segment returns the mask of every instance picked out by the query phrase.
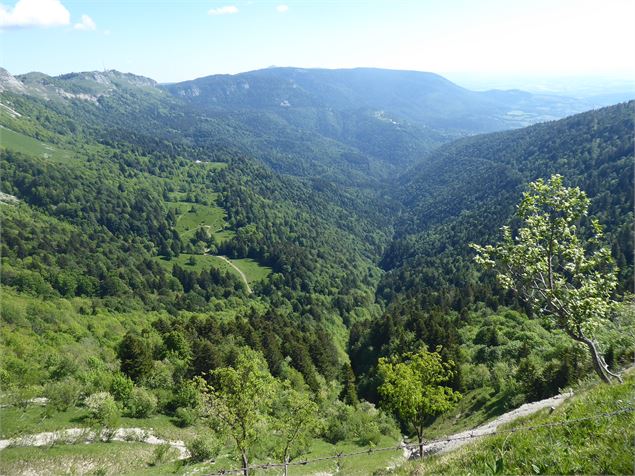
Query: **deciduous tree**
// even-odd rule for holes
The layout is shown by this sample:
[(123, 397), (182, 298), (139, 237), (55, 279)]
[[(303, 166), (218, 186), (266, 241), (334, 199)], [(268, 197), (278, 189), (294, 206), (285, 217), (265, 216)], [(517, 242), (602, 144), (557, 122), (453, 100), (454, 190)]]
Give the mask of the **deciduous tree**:
[(395, 414), (401, 422), (412, 427), (415, 431), (418, 439), (420, 457), (423, 457), (423, 441), (424, 427), (433, 417), (450, 409), (456, 401), (460, 400), (461, 394), (442, 384), (451, 380), (453, 373), (452, 369), (454, 365), (453, 361), (444, 362), (438, 352), (429, 352), (423, 348), (415, 353), (407, 353), (396, 359), (380, 358), (378, 365), (378, 373), (383, 382), (378, 389), (381, 399), (381, 403)]
[(508, 227), (502, 227), (503, 239), (499, 244), (485, 246), (471, 245), (477, 252), (476, 261), (485, 266), (496, 269), (499, 282), (506, 288), (514, 290), (521, 295), (536, 309), (549, 318), (571, 338), (586, 345), (590, 352), (596, 372), (604, 382), (610, 383), (612, 379), (622, 380), (619, 376), (611, 372), (592, 337), (595, 329), (607, 319), (615, 303), (610, 298), (617, 284), (616, 271), (609, 248), (602, 243), (602, 229), (597, 220), (591, 220), (592, 233), (589, 238), (582, 238), (579, 221), (588, 214), (589, 200), (586, 194), (578, 188), (565, 187), (561, 176), (555, 175), (546, 181), (541, 179), (529, 184), (529, 189), (518, 206), (517, 215), (522, 224), (515, 233)]

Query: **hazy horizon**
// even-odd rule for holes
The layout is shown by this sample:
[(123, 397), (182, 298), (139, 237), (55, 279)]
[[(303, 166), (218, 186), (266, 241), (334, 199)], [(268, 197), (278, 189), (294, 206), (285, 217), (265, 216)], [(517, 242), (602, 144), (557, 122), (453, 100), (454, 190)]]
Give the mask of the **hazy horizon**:
[[(569, 95), (582, 98), (605, 94), (629, 93), (635, 99), (635, 79), (622, 76), (581, 75), (575, 76), (536, 76), (529, 75), (523, 76), (493, 75), (464, 72), (445, 72), (410, 70), (390, 68), (380, 68), (369, 66), (354, 66), (343, 68), (309, 67), (273, 65), (266, 67), (232, 73), (212, 73), (181, 80), (184, 81), (193, 80), (209, 76), (220, 75), (238, 75), (269, 68), (321, 69), (329, 70), (346, 69), (383, 69), (397, 71), (410, 71), (437, 74), (464, 88), (475, 91), (483, 91), (495, 89), (506, 90), (516, 89), (534, 93)], [(41, 73), (52, 76), (93, 71), (102, 71), (115, 70), (123, 73), (144, 76), (154, 80), (161, 84), (172, 84), (180, 81), (161, 81), (133, 70), (120, 70), (115, 68), (103, 69), (66, 71), (58, 73), (34, 70), (19, 72), (6, 70), (14, 76), (18, 76), (30, 73)]]
[(266, 68), (271, 65), (331, 69), (363, 67), (434, 72), (460, 84), (497, 83), (499, 87), (518, 87), (519, 79), (535, 79), (586, 78), (632, 81), (635, 77), (635, 58), (632, 52), (635, 36), (631, 23), (635, 15), (635, 2), (616, 0), (505, 2), (501, 0), (489, 0), (477, 3), (456, 0), (435, 4), (405, 0), (361, 3), (356, 1), (285, 2), (253, 1), (133, 2), (113, 5), (95, 2), (64, 0), (15, 0), (8, 4), (0, 4), (0, 40), (2, 44), (2, 66), (15, 75), (37, 70), (53, 76), (70, 72), (114, 69), (150, 77), (162, 83), (177, 82), (215, 74), (232, 74)]

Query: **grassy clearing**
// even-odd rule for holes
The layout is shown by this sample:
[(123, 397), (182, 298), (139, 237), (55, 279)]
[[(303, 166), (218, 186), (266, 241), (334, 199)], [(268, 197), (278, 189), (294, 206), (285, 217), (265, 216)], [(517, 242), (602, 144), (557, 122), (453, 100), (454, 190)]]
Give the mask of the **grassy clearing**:
[(222, 259), (215, 256), (191, 254), (182, 253), (177, 257), (167, 260), (162, 257), (157, 257), (161, 265), (165, 267), (166, 270), (171, 270), (174, 265), (177, 264), (187, 270), (199, 272), (205, 269), (215, 268), (224, 271), (228, 271), (240, 277), (236, 270), (234, 269)]
[[(52, 411), (47, 414), (46, 407), (32, 405), (24, 409), (13, 407), (5, 407), (0, 409), (0, 438), (5, 439), (44, 432), (49, 432), (73, 428), (89, 428), (91, 423), (87, 420), (88, 414), (86, 409), (79, 407), (75, 407), (63, 412)], [(163, 439), (176, 440), (187, 440), (195, 436), (197, 429), (196, 427), (181, 428), (175, 425), (172, 418), (166, 415), (159, 414), (150, 417), (141, 419), (125, 417), (119, 418), (118, 427), (127, 428), (136, 427), (151, 430), (154, 435)]]
[[(562, 426), (510, 433), (489, 437), (448, 454), (432, 457), (422, 463), (408, 463), (395, 472), (400, 475), (443, 474), (494, 474), (497, 465), (501, 474), (631, 474), (635, 463), (633, 444), (635, 437), (635, 416), (632, 412), (619, 415), (594, 419)], [(547, 410), (516, 421), (503, 428), (512, 428), (561, 422), (614, 411), (621, 408), (632, 407), (635, 402), (635, 377), (632, 372), (621, 385), (598, 384), (567, 401), (550, 415)]]
[[(403, 453), (399, 450), (364, 454), (348, 458), (341, 459), (339, 466), (339, 474), (345, 475), (366, 476), (389, 467), (393, 467), (403, 462)], [(179, 467), (173, 463), (165, 466), (156, 468), (157, 473), (153, 473), (150, 468), (143, 474), (161, 474), (167, 473), (171, 469), (178, 474), (211, 473), (223, 470), (240, 468), (240, 463), (236, 460), (230, 458), (228, 454), (223, 454), (213, 463), (203, 463)], [(351, 442), (340, 443), (335, 446), (321, 440), (315, 440), (310, 452), (297, 459), (297, 461), (307, 460), (334, 455), (341, 453), (355, 452), (365, 449)], [(337, 472), (338, 464), (337, 459), (332, 459), (299, 466), (289, 466), (289, 474), (297, 476), (311, 474), (332, 474)], [(282, 472), (281, 467), (267, 470), (263, 469), (250, 470), (250, 474), (265, 476), (280, 475)], [(389, 437), (383, 437), (379, 444), (380, 447), (389, 446), (396, 446), (399, 442)], [(254, 464), (265, 463), (273, 463), (273, 461), (255, 461)]]
[(198, 163), (197, 164), (197, 165), (215, 170), (220, 170), (224, 169), (228, 167), (228, 164), (225, 162), (219, 162), (206, 161)]
[(67, 150), (61, 149), (56, 146), (44, 143), (36, 139), (14, 131), (3, 126), (0, 126), (0, 146), (12, 150), (36, 157), (49, 158), (56, 160), (67, 160), (73, 158), (74, 154)]
[[(242, 279), (238, 271), (224, 260), (217, 256), (190, 254), (183, 253), (169, 260), (162, 257), (155, 258), (166, 270), (170, 271), (176, 263), (186, 270), (199, 272), (205, 269), (215, 268), (225, 272), (229, 272)], [(245, 275), (249, 284), (265, 279), (271, 272), (271, 268), (259, 265), (255, 260), (248, 258), (231, 260)]]
[[(226, 211), (220, 207), (212, 205), (205, 205), (183, 201), (170, 202), (178, 215), (176, 229), (185, 240), (193, 237), (197, 230), (202, 227), (208, 228), (219, 243), (234, 237), (234, 231), (226, 229)], [(212, 256), (185, 254), (168, 261), (163, 258), (158, 258), (163, 266), (170, 271), (175, 263), (184, 268), (199, 272), (203, 269), (213, 267), (224, 271), (228, 271), (240, 277), (239, 273), (225, 261), (217, 257)], [(252, 283), (265, 279), (271, 272), (271, 268), (262, 266), (255, 260), (248, 258), (230, 260), (234, 265), (244, 273), (248, 283)], [(178, 197), (183, 200), (183, 193)], [(212, 195), (212, 199), (216, 199), (216, 195)]]
[(70, 409), (64, 412), (54, 412), (50, 415), (46, 415), (46, 410), (44, 406), (30, 406), (24, 409), (13, 407), (0, 408), (0, 438), (11, 438), (16, 436), (25, 435), (42, 432), (47, 432), (70, 428), (82, 427), (86, 426), (83, 422), (86, 413), (83, 409), (75, 408)]
[(271, 268), (263, 266), (259, 264), (254, 260), (250, 258), (244, 258), (242, 259), (231, 259), (232, 263), (236, 265), (245, 275), (249, 283), (251, 283), (263, 280), (267, 278), (271, 272)]
[[(142, 443), (124, 442), (111, 442), (85, 445), (54, 445), (50, 447), (34, 448), (8, 448), (2, 451), (0, 459), (0, 474), (15, 475), (39, 474), (56, 475), (78, 474), (107, 475), (134, 474), (137, 470), (145, 468), (153, 461), (154, 446)], [(158, 472), (154, 474), (166, 474)]]
[(191, 238), (199, 228), (203, 227), (207, 228), (215, 236), (218, 241), (222, 241), (231, 238), (234, 233), (225, 229), (226, 219), (226, 211), (220, 207), (212, 205), (204, 205), (182, 201), (172, 203), (173, 207), (178, 214), (176, 228), (180, 235), (185, 239)]

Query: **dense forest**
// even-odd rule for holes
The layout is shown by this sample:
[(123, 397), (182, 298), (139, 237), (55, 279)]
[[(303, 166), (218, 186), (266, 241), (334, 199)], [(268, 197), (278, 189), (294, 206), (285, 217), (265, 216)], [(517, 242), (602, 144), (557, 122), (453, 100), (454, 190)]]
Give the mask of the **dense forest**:
[[(599, 219), (619, 272), (615, 300), (622, 304), (595, 335), (611, 368), (618, 369), (635, 359), (635, 340), (625, 330), (634, 324), (628, 304), (633, 282), (633, 101), (523, 128), (480, 135), (475, 133), (525, 125), (503, 122), (504, 111), (512, 107), (546, 108), (554, 98), (470, 93), (435, 75), (384, 78), (376, 72), (307, 75), (297, 70), (274, 69), (239, 77), (209, 78), (163, 87), (146, 78), (114, 72), (70, 74), (55, 78), (31, 72), (0, 88), (2, 264), (1, 368), (3, 400), (20, 403), (36, 397), (48, 397), (46, 418), (54, 420), (75, 408), (86, 412), (85, 421), (112, 425), (112, 415), (141, 419), (159, 414), (176, 426), (200, 433), (207, 385), (231, 393), (229, 368), (259, 376), (275, 398), (308, 398), (320, 415), (294, 457), (309, 451), (311, 439), (365, 445), (393, 440), (412, 431), (381, 403), (378, 361), (428, 348), (455, 369), (446, 385), (465, 396), (458, 410), (485, 419), (526, 402), (551, 396), (589, 376), (593, 367), (587, 354), (516, 295), (500, 287), (493, 274), (478, 267), (469, 243), (494, 243), (502, 225), (514, 224), (514, 210), (529, 182), (559, 173), (569, 186), (579, 186), (591, 200), (590, 216), (578, 223), (583, 234), (591, 230), (591, 216)], [(264, 398), (257, 422), (282, 435), (280, 409)], [(250, 435), (253, 458), (265, 460), (277, 452)], [(439, 91), (452, 96), (457, 108), (445, 110), (434, 99)], [(32, 429), (26, 423), (3, 432), (5, 437)], [(430, 91), (413, 102), (405, 100), (414, 89)], [(217, 442), (241, 454), (243, 442)], [(401, 95), (387, 93), (401, 84)]]

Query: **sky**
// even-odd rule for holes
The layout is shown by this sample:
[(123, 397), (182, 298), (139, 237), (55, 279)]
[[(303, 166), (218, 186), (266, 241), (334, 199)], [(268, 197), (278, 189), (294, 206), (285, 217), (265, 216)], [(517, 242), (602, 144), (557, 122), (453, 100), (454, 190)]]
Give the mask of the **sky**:
[(635, 0), (384, 0), (234, 1), (202, 0), (196, 1), (0, 0), (0, 65), (14, 74), (36, 71), (54, 75), (77, 71), (112, 69), (144, 75), (161, 82), (175, 82), (213, 74), (241, 72), (273, 66), (322, 67), (327, 68), (374, 67), (437, 72), (451, 78), (590, 77), (635, 80)]

